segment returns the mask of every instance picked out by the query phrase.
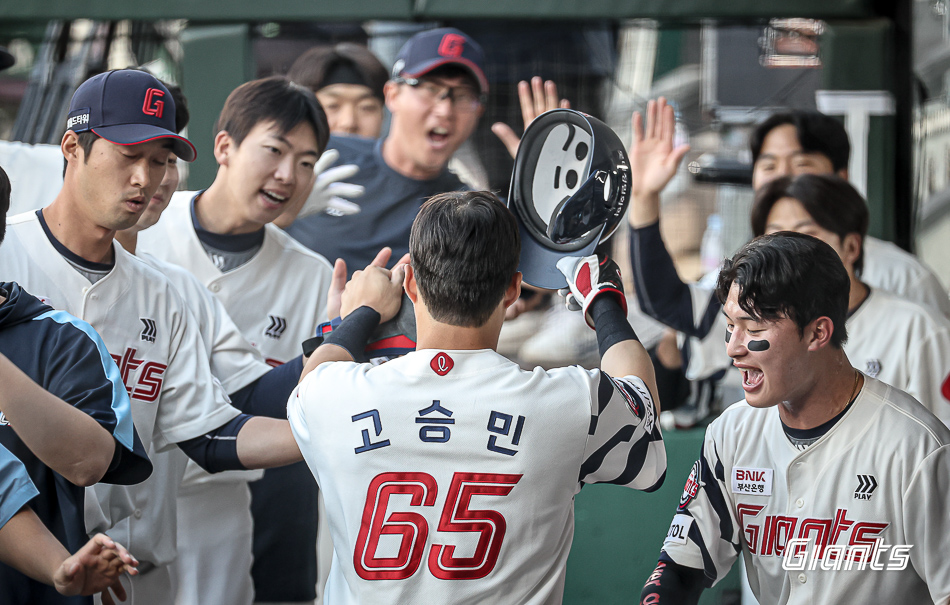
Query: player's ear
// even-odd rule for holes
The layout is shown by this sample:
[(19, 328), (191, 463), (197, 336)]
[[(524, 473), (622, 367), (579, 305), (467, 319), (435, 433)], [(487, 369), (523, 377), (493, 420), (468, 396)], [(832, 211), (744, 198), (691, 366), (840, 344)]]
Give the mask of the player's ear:
[(393, 109), (393, 104), (400, 91), (400, 87), (399, 84), (391, 80), (390, 80), (385, 83), (383, 91), (384, 94), (385, 106), (391, 113)]
[(83, 158), (84, 152), (79, 143), (78, 136), (73, 130), (67, 130), (64, 134), (61, 143), (61, 150), (65, 159), (70, 163), (76, 162), (85, 159)]
[(517, 301), (521, 294), (522, 276), (522, 272), (516, 272), (507, 288), (503, 299), (504, 305), (506, 309), (515, 302)]
[(418, 289), (413, 270), (411, 264), (407, 264), (405, 267), (404, 290), (414, 305), (416, 305), (418, 300)]
[(825, 315), (814, 320), (806, 327), (804, 336), (807, 341), (809, 351), (817, 351), (825, 347), (830, 345), (834, 327), (832, 320)]
[(842, 240), (842, 254), (846, 266), (853, 266), (861, 254), (862, 240), (861, 235), (857, 233), (848, 233)]
[(233, 139), (227, 131), (222, 130), (215, 135), (213, 150), (215, 159), (220, 166), (227, 166), (229, 162), (229, 156), (235, 146)]

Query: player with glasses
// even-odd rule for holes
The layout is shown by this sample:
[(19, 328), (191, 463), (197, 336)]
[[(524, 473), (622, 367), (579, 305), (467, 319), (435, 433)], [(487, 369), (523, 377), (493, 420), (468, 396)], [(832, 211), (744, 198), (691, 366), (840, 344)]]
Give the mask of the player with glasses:
[[(391, 247), (393, 259), (398, 259), (408, 252), (410, 227), (424, 200), (438, 193), (462, 190), (466, 185), (446, 168), (452, 156), (472, 134), (484, 110), (483, 102), (490, 88), (484, 70), (484, 54), (480, 46), (463, 32), (451, 27), (422, 31), (409, 39), (399, 52), (383, 91), (386, 105), (392, 117), (388, 134), (380, 139), (332, 135), (327, 149), (340, 152), (335, 166), (356, 165), (360, 169), (348, 182), (364, 187), (365, 191), (359, 199), (360, 213), (348, 215), (321, 213), (299, 218), (286, 229), (297, 240), (332, 261), (342, 259), (350, 270), (368, 266), (382, 247)], [(336, 267), (337, 275), (345, 269), (342, 263)]]

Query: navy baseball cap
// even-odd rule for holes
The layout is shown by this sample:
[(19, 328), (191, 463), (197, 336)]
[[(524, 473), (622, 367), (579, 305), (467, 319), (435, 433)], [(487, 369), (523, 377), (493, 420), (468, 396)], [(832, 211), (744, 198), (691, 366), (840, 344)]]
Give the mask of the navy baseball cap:
[(132, 145), (166, 137), (172, 141), (172, 151), (181, 159), (189, 162), (195, 159), (196, 151), (191, 142), (176, 133), (175, 114), (175, 105), (172, 95), (160, 81), (148, 73), (137, 70), (124, 69), (106, 72), (92, 77), (81, 84), (72, 97), (67, 118), (66, 128), (77, 133), (91, 131), (107, 141), (120, 145)]
[(484, 71), (484, 53), (479, 44), (458, 29), (452, 28), (439, 28), (418, 33), (409, 39), (399, 51), (392, 72), (392, 78), (418, 78), (444, 65), (456, 65), (470, 72), (478, 83), (482, 94), (488, 93), (489, 86)]

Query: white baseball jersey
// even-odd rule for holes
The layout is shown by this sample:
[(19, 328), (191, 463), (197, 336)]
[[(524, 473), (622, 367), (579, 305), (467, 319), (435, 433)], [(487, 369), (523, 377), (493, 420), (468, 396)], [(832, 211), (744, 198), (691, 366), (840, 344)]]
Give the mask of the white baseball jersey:
[[(133, 422), (148, 452), (165, 452), (177, 443), (201, 436), (233, 419), (240, 413), (227, 403), (226, 393), (210, 372), (207, 354), (194, 319), (175, 287), (162, 275), (114, 244), (115, 266), (107, 276), (92, 284), (67, 262), (51, 244), (33, 211), (13, 217), (8, 220), (7, 236), (0, 250), (0, 273), (56, 309), (63, 310), (91, 324), (100, 335), (118, 367), (131, 399)], [(163, 457), (153, 458), (153, 477), (138, 486), (97, 485), (93, 488), (101, 508), (87, 506), (87, 530), (103, 531), (132, 513), (144, 541), (130, 540), (114, 533), (115, 538), (128, 545), (139, 559), (159, 564), (174, 558), (174, 529), (166, 526), (169, 508), (173, 519), (175, 495), (159, 485), (165, 469), (160, 468)], [(129, 503), (144, 502), (148, 506), (129, 510)]]
[(263, 245), (251, 260), (226, 274), (219, 270), (206, 252), (196, 234), (191, 217), (191, 202), (197, 192), (176, 192), (159, 222), (139, 235), (139, 249), (167, 262), (183, 267), (196, 276), (224, 305), (236, 325), (271, 365), (279, 365), (301, 355), (301, 342), (315, 335), (316, 327), (326, 320), (326, 303), (332, 268), (324, 258), (305, 248), (274, 225), (266, 225)]
[(289, 400), (288, 415), (295, 438), (323, 493), (335, 550), (324, 598), (327, 604), (457, 602), (560, 603), (573, 531), (573, 498), (584, 483), (608, 482), (643, 490), (657, 489), (665, 474), (666, 456), (652, 398), (640, 378), (611, 379), (601, 372), (577, 367), (527, 371), (493, 351), (439, 351), (420, 350), (378, 366), (346, 362), (324, 363), (307, 376)]
[(864, 264), (861, 280), (873, 288), (877, 288), (898, 295), (936, 310), (945, 317), (950, 318), (950, 298), (936, 275), (915, 256), (905, 251), (893, 243), (867, 236), (864, 241)]
[(844, 349), (853, 365), (865, 373), (910, 394), (950, 427), (950, 320), (930, 308), (873, 288), (869, 296), (847, 321), (849, 338)]
[(704, 570), (709, 583), (721, 580), (742, 552), (751, 588), (760, 603), (816, 605), (843, 603), (946, 603), (950, 597), (950, 567), (946, 563), (946, 542), (950, 529), (947, 501), (950, 496), (950, 431), (909, 395), (868, 377), (863, 388), (848, 412), (822, 437), (802, 452), (790, 443), (783, 430), (777, 408), (752, 408), (744, 400), (730, 407), (707, 428), (701, 459), (694, 465), (662, 551), (679, 565)]
[[(211, 371), (227, 393), (233, 393), (261, 377), (271, 369), (256, 349), (246, 340), (225, 309), (222, 303), (189, 272), (183, 268), (160, 260), (146, 253), (139, 253), (137, 258), (163, 274), (177, 289), (197, 321), (197, 327), (210, 358)], [(185, 465), (183, 485), (204, 482), (226, 483), (257, 480), (263, 475), (263, 470), (232, 471), (213, 474), (208, 473), (182, 452), (173, 450), (167, 454), (176, 459), (176, 466)]]

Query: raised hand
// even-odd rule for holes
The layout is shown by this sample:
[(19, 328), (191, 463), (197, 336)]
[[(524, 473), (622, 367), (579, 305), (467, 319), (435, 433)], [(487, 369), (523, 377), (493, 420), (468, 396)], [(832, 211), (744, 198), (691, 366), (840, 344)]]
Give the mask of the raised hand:
[[(531, 79), (530, 84), (524, 81), (519, 82), (518, 87), (519, 98), (521, 106), (524, 128), (527, 129), (528, 125), (539, 115), (549, 110), (559, 108), (571, 108), (568, 99), (559, 99), (556, 84), (552, 81), (543, 81), (541, 77), (536, 76)], [(498, 122), (491, 126), (492, 131), (505, 145), (513, 159), (516, 155), (521, 137), (517, 135), (511, 127), (504, 123)]]
[(633, 141), (629, 152), (632, 176), (632, 201), (629, 219), (632, 226), (641, 227), (656, 221), (659, 217), (659, 194), (673, 178), (680, 163), (689, 149), (688, 145), (674, 146), (675, 118), (673, 108), (667, 104), (665, 98), (661, 97), (657, 100), (648, 101), (645, 126), (642, 114), (634, 112), (632, 120), (633, 134)]

